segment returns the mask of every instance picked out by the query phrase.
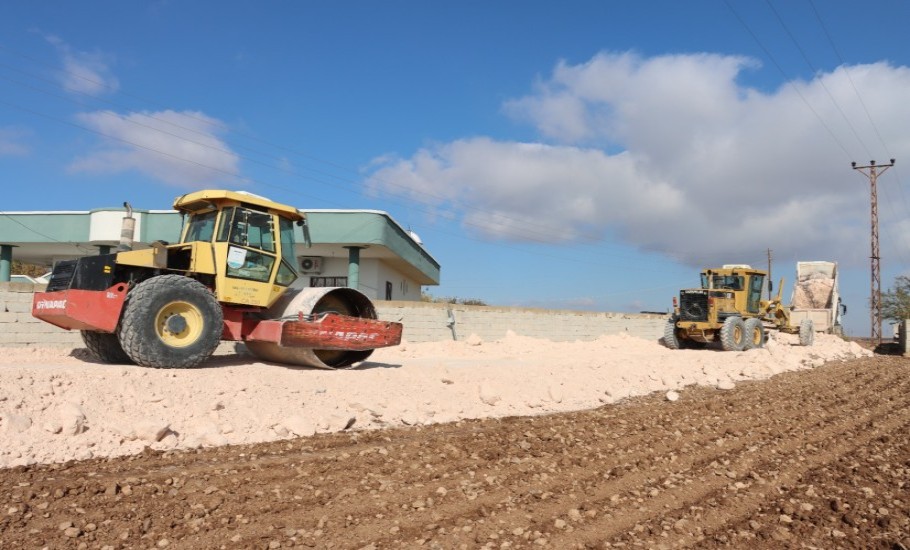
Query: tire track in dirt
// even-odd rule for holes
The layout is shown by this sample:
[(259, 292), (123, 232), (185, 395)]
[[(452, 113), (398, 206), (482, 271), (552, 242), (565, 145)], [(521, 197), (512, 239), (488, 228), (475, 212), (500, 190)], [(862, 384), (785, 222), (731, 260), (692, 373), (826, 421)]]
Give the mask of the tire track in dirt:
[[(0, 548), (152, 547), (166, 539), (170, 548), (282, 548), (290, 545), (323, 548), (409, 548), (421, 543), (427, 548), (538, 547), (544, 541), (549, 548), (597, 547), (605, 541), (650, 546), (786, 546), (795, 541), (822, 547), (843, 546), (868, 547), (910, 530), (910, 514), (901, 483), (910, 484), (910, 445), (907, 440), (908, 382), (905, 359), (876, 357), (745, 383), (728, 392), (687, 387), (680, 402), (670, 403), (656, 395), (584, 412), (322, 436), (267, 444), (13, 469), (0, 471)], [(71, 537), (58, 527), (68, 521), (79, 533)], [(780, 523), (782, 514), (791, 517), (792, 523)]]
[[(877, 431), (864, 432), (864, 435), (849, 439), (847, 443), (835, 443), (846, 440), (837, 436), (852, 434), (850, 431), (831, 435), (823, 441), (831, 444), (796, 456), (795, 460), (800, 466), (796, 468), (789, 468), (782, 474), (773, 479), (774, 483), (765, 485), (764, 490), (757, 493), (753, 491), (737, 500), (738, 514), (731, 514), (729, 510), (722, 512), (714, 508), (711, 513), (703, 515), (699, 523), (705, 535), (710, 536), (722, 531), (729, 525), (743, 524), (751, 519), (770, 495), (780, 487), (786, 487), (803, 478), (806, 474), (831, 463), (865, 445), (882, 434)], [(910, 423), (910, 417), (903, 415), (880, 425), (886, 432), (903, 431)], [(863, 422), (857, 423), (855, 427), (861, 427), (871, 424), (876, 418), (886, 418), (887, 414), (883, 413), (873, 418), (866, 418)], [(701, 541), (690, 533), (679, 541), (686, 545)], [(782, 540), (790, 540), (783, 531), (776, 531), (777, 536)], [(898, 405), (906, 407), (910, 402), (907, 401)], [(793, 464), (794, 456), (787, 461)]]
[[(634, 491), (633, 499), (661, 486), (662, 478), (652, 479), (653, 471), (644, 471), (639, 473), (622, 476), (618, 480), (598, 488), (595, 494), (585, 493), (585, 505), (573, 521), (580, 521), (585, 508), (589, 510), (607, 510), (615, 507), (615, 501), (606, 502), (606, 497), (614, 495), (620, 496), (620, 501), (627, 500), (629, 491)], [(567, 497), (554, 499), (544, 506), (535, 507), (539, 522), (553, 523), (561, 518), (568, 525), (574, 519), (566, 516), (573, 509), (578, 510), (578, 506), (571, 503), (578, 496), (569, 494)], [(695, 468), (713, 463), (732, 452), (749, 446), (752, 442), (744, 441), (734, 448), (727, 447), (705, 456), (695, 456), (687, 461), (681, 461), (674, 464), (675, 468), (669, 472), (667, 479), (684, 474)], [(610, 521), (608, 526), (595, 524), (592, 528), (602, 537), (606, 531), (614, 536), (649, 516), (630, 510), (624, 518), (624, 522)], [(505, 517), (498, 515), (497, 520), (504, 520), (507, 524), (515, 522), (522, 515), (521, 511), (514, 511)], [(487, 498), (477, 503), (481, 506), (492, 506), (501, 495), (491, 495)], [(547, 492), (567, 494), (571, 491), (571, 487), (563, 487), (549, 486)], [(796, 444), (787, 439), (776, 452), (787, 450)], [(851, 409), (832, 413), (832, 418), (856, 412)], [(707, 496), (715, 488), (711, 487), (692, 497), (695, 498)], [(662, 500), (655, 501), (649, 499), (651, 509), (662, 504)], [(556, 532), (551, 527), (543, 530), (543, 535), (551, 535)], [(671, 499), (677, 499), (676, 494), (660, 491)], [(880, 388), (866, 388), (869, 393), (877, 393)], [(643, 491), (635, 491), (635, 487), (644, 487)], [(778, 417), (778, 420), (792, 420)]]
[[(678, 534), (673, 543), (686, 546), (702, 542), (706, 537), (730, 524), (748, 521), (772, 492), (802, 477), (805, 473), (828, 463), (878, 437), (879, 433), (870, 433), (838, 445), (845, 435), (853, 434), (856, 428), (865, 426), (876, 419), (885, 418), (891, 407), (885, 404), (873, 414), (826, 431), (803, 441), (790, 440), (786, 443), (770, 449), (762, 449), (777, 458), (764, 460), (755, 455), (733, 457), (729, 464), (725, 458), (723, 469), (732, 472), (753, 472), (752, 481), (742, 488), (751, 490), (743, 497), (739, 498), (735, 489), (731, 492), (732, 482), (741, 476), (725, 479), (723, 472), (711, 472), (701, 471), (698, 492), (687, 494), (683, 500), (672, 494), (650, 502), (648, 510), (636, 515), (625, 515), (623, 527), (611, 522), (609, 531), (602, 525), (585, 526), (586, 536), (579, 537), (577, 533), (568, 539), (584, 544), (596, 541), (611, 540), (619, 535), (618, 540), (633, 538), (640, 543), (657, 543), (666, 537), (649, 538), (640, 532), (632, 534), (623, 528), (649, 520), (659, 520), (662, 524), (671, 519)], [(696, 534), (688, 531), (696, 527), (696, 522), (680, 511), (703, 502), (717, 502), (718, 506), (712, 506), (698, 517)], [(884, 424), (886, 430), (897, 430), (910, 424), (910, 419), (905, 414)], [(681, 500), (668, 514), (652, 515), (651, 510), (670, 507), (668, 500)], [(798, 463), (798, 467), (790, 467), (784, 474), (774, 475), (774, 470), (781, 462)], [(796, 453), (797, 448), (804, 445), (815, 448), (810, 453)], [(908, 400), (897, 405), (903, 408), (910, 404)], [(565, 542), (555, 538), (558, 547)], [(621, 530), (628, 533), (617, 533)]]
[[(715, 460), (709, 465), (714, 472), (703, 469), (699, 472), (689, 471), (690, 476), (694, 474), (701, 485), (698, 491), (676, 507), (680, 509), (704, 500), (710, 501), (726, 498), (725, 489), (729, 488), (735, 480), (743, 478), (741, 472), (750, 470), (756, 473), (756, 478), (760, 483), (767, 484), (757, 471), (767, 472), (771, 469), (765, 467), (773, 462), (756, 458), (762, 456), (778, 456), (793, 452), (802, 447), (829, 441), (838, 441), (840, 435), (852, 433), (853, 429), (872, 421), (869, 417), (870, 412), (866, 406), (861, 405), (853, 410), (847, 409), (839, 410), (820, 420), (814, 419), (806, 426), (792, 426), (786, 438), (776, 445), (766, 445), (762, 448), (750, 448), (750, 455), (731, 456), (737, 462), (728, 462), (730, 458), (723, 458), (723, 467)], [(814, 441), (808, 441), (794, 437), (807, 432), (806, 428), (830, 424), (833, 419), (847, 417), (852, 413), (862, 413), (866, 416), (855, 417), (847, 424), (832, 425), (811, 436)], [(862, 380), (855, 383), (864, 390), (866, 394), (856, 393), (852, 394), (861, 399), (873, 396), (887, 396), (875, 387), (865, 387)], [(666, 502), (667, 498), (676, 499), (677, 495), (671, 494), (664, 499), (653, 502), (649, 508), (670, 508), (670, 504)], [(885, 416), (896, 404), (884, 404), (878, 408), (878, 416), (873, 415), (872, 419)], [(635, 524), (645, 519), (655, 519), (642, 513), (640, 517), (627, 517), (625, 524)], [(886, 382), (882, 385), (888, 386), (895, 397), (904, 395), (903, 391)], [(847, 386), (841, 386), (840, 390), (849, 393), (854, 389)], [(698, 521), (699, 526), (704, 528), (705, 519), (701, 516)], [(906, 423), (906, 417), (895, 422), (899, 425)], [(777, 416), (775, 424), (787, 419)], [(605, 531), (601, 526), (595, 526), (601, 534)], [(732, 472), (733, 476), (727, 476), (721, 470)], [(684, 519), (683, 515), (676, 514), (675, 519)], [(737, 448), (741, 449), (751, 442), (747, 442)], [(855, 448), (855, 445), (847, 445), (846, 449)], [(668, 514), (661, 513), (659, 517), (665, 518)], [(708, 460), (703, 460), (699, 466), (703, 466)], [(640, 533), (636, 533), (636, 539), (640, 538)], [(802, 468), (797, 473), (806, 471)]]
[[(495, 508), (498, 502), (502, 500), (503, 494), (499, 492), (492, 492), (481, 498), (477, 498), (472, 506), (466, 506), (462, 503), (456, 503), (452, 505), (436, 508), (435, 513), (451, 518), (458, 517), (465, 519), (472, 519), (483, 516), (481, 511)], [(404, 539), (422, 530), (418, 524), (426, 523), (418, 519), (408, 522), (403, 522), (395, 533), (399, 540)], [(637, 477), (626, 477), (625, 482), (631, 486), (635, 486), (648, 480), (644, 475)], [(561, 491), (564, 487), (549, 486), (547, 492), (554, 492)], [(523, 492), (521, 487), (511, 487), (509, 493)], [(362, 525), (359, 531), (368, 531), (372, 528), (368, 525)], [(713, 455), (704, 460), (706, 462), (714, 460), (721, 455)], [(564, 471), (562, 476), (573, 475), (569, 472)], [(560, 511), (564, 514), (568, 507), (562, 507)], [(877, 388), (869, 388), (871, 392)], [(729, 448), (721, 453), (729, 452)], [(553, 517), (559, 517), (558, 513)], [(351, 532), (355, 534), (357, 530)]]

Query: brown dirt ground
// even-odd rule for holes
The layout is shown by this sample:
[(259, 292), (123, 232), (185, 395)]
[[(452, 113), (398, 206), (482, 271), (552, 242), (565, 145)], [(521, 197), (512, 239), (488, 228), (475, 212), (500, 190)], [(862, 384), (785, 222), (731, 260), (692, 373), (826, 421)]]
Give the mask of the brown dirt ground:
[(657, 394), (583, 412), (536, 417), (467, 421), (426, 427), (332, 434), (266, 444), (135, 456), (0, 470), (0, 548), (283, 548), (297, 546), (320, 548), (676, 548), (910, 548), (910, 376), (910, 359), (880, 355), (737, 385), (733, 391), (688, 387), (674, 403)]

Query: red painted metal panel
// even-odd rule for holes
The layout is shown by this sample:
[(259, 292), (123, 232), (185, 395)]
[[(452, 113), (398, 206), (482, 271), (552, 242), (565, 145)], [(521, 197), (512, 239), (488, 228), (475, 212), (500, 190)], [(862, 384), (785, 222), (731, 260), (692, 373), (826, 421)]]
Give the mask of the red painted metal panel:
[(243, 333), (244, 311), (239, 309), (222, 304), (224, 326), (221, 339), (228, 341), (239, 341), (243, 339)]
[(268, 320), (258, 321), (251, 331), (244, 333), (244, 340), (270, 342), (277, 343), (284, 347), (300, 347), (327, 350), (368, 350), (397, 345), (401, 342), (402, 324), (398, 323), (329, 313), (314, 320), (299, 319), (295, 321), (283, 320)]
[(402, 324), (393, 322), (328, 313), (313, 321), (300, 320), (284, 322), (280, 345), (287, 347), (307, 347), (326, 350), (367, 350), (397, 345), (401, 342)]
[(281, 343), (282, 328), (286, 321), (274, 320), (261, 320), (256, 322), (249, 329), (244, 331), (244, 340), (268, 342), (277, 343)]
[(38, 292), (34, 295), (32, 312), (33, 316), (65, 329), (92, 330), (111, 333), (115, 331), (127, 293), (127, 284), (120, 283), (102, 291), (78, 290), (73, 289), (53, 292)]

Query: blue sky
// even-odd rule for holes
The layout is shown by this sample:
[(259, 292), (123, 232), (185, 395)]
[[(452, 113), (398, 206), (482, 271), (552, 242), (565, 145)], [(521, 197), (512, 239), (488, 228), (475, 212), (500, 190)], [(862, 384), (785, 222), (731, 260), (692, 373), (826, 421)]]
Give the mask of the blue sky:
[(700, 266), (734, 263), (766, 264), (766, 249), (774, 251), (774, 278), (786, 276), (788, 298), (797, 259), (840, 262), (848, 334), (863, 335), (869, 331), (869, 181), (850, 169), (850, 162), (899, 160), (879, 181), (883, 288), (888, 288), (910, 259), (910, 205), (903, 163), (910, 163), (910, 76), (907, 32), (910, 4), (898, 1), (718, 0), (618, 2), (517, 2), (9, 2), (0, 6), (0, 165), (5, 183), (0, 211), (86, 209), (130, 203), (137, 208), (168, 208), (175, 195), (209, 186), (244, 189), (303, 208), (383, 209), (418, 234), (442, 266), (442, 283), (432, 295), (482, 299), (491, 304), (614, 311), (666, 310), (678, 288), (695, 284)]

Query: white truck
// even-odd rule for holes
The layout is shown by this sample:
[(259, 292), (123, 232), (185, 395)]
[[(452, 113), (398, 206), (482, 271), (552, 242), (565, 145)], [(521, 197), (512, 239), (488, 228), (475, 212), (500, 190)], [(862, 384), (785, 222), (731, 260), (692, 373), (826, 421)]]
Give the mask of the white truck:
[(838, 290), (838, 276), (837, 263), (828, 261), (801, 261), (797, 263), (796, 278), (790, 308), (791, 322), (797, 326), (802, 319), (812, 319), (816, 331), (837, 334), (842, 334), (841, 316), (846, 313), (846, 306), (842, 304)]

